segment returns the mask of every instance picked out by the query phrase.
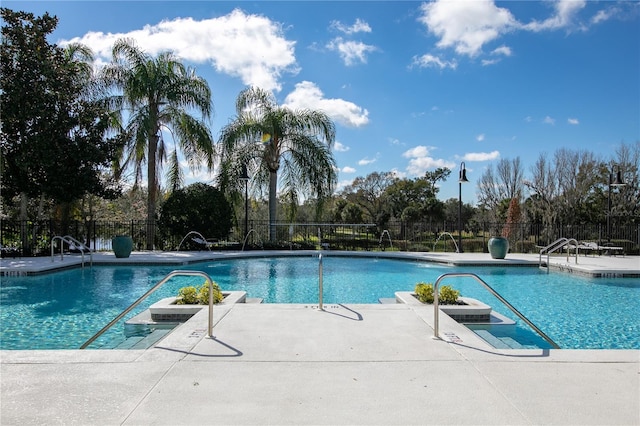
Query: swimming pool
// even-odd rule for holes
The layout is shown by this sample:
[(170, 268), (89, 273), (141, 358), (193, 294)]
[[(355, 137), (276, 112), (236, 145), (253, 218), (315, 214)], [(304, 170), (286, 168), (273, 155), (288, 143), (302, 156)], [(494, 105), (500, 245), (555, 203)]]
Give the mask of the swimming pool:
[[(77, 269), (30, 277), (3, 277), (0, 286), (0, 349), (75, 349), (167, 274), (176, 269), (200, 270), (206, 272), (226, 291), (246, 291), (248, 297), (263, 298), (265, 303), (318, 303), (318, 258), (299, 257), (220, 260), (177, 268), (173, 266), (96, 266), (91, 269)], [(439, 275), (448, 272), (473, 272), (480, 276), (563, 348), (588, 349), (640, 349), (640, 280), (631, 278), (595, 279), (560, 273), (547, 273), (536, 268), (516, 267), (451, 267), (425, 262), (375, 258), (337, 257), (328, 256), (323, 259), (324, 303), (378, 303), (379, 298), (393, 298), (396, 291), (412, 291), (418, 281), (434, 282)], [(452, 278), (443, 282), (461, 291), (463, 296), (479, 299), (497, 311), (513, 319), (518, 319), (472, 279)], [(202, 280), (196, 277), (181, 277), (168, 283), (126, 318), (132, 317), (163, 297), (175, 296), (179, 288), (188, 285), (199, 285)], [(118, 324), (111, 333), (122, 333), (122, 327)]]

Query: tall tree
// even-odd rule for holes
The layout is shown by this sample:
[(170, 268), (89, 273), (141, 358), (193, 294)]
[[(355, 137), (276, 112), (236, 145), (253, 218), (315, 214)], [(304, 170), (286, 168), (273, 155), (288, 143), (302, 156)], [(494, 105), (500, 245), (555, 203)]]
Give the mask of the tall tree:
[[(41, 18), (25, 12), (15, 12), (2, 7), (1, 12), (5, 24), (2, 28), (2, 48), (0, 54), (0, 108), (2, 112), (2, 130), (0, 134), (2, 153), (3, 197), (22, 194), (23, 206), (27, 197), (46, 196), (58, 203), (67, 204), (87, 194), (114, 196), (117, 192), (112, 182), (104, 181), (102, 172), (108, 167), (115, 156), (117, 141), (105, 137), (109, 124), (107, 111), (101, 103), (92, 98), (89, 89), (92, 77), (85, 60), (92, 61), (91, 51), (77, 44), (65, 50), (47, 42), (46, 38), (57, 26), (57, 18), (45, 14)], [(84, 52), (79, 57), (73, 52)]]
[[(498, 211), (501, 204), (508, 204), (511, 199), (522, 197), (524, 186), (523, 171), (520, 158), (516, 157), (514, 160), (502, 159), (497, 164), (496, 171), (494, 171), (493, 165), (489, 166), (480, 178), (478, 186), (478, 191), (477, 195), (479, 204), (489, 211), (492, 221), (496, 221), (501, 219)], [(506, 213), (506, 209), (501, 213)]]
[[(335, 126), (326, 113), (314, 110), (292, 110), (284, 106), (278, 105), (272, 93), (256, 87), (251, 87), (242, 91), (237, 98), (236, 107), (237, 114), (234, 120), (222, 129), (220, 140), (221, 148), (221, 171), (219, 176), (221, 187), (226, 188), (237, 187), (242, 168), (246, 165), (252, 177), (252, 184), (259, 188), (268, 187), (269, 207), (269, 237), (271, 242), (276, 242), (277, 204), (277, 190), (281, 189), (281, 196), (290, 206), (295, 207), (301, 195), (318, 198), (317, 213), (319, 213), (324, 201), (332, 194), (337, 178), (335, 162), (331, 150), (335, 140)], [(278, 189), (278, 176), (279, 172), (283, 178)]]
[[(212, 112), (211, 91), (206, 81), (195, 74), (195, 70), (184, 66), (172, 52), (163, 52), (154, 58), (138, 48), (132, 39), (119, 39), (112, 48), (113, 61), (102, 69), (102, 78), (106, 85), (122, 92), (110, 97), (110, 104), (115, 110), (127, 115), (127, 123), (123, 127), (128, 142), (121, 153), (121, 171), (131, 167), (135, 174), (135, 185), (139, 184), (146, 164), (148, 194), (147, 203), (147, 220), (148, 224), (146, 249), (153, 249), (155, 229), (151, 224), (155, 221), (159, 184), (158, 171), (165, 161), (169, 161), (169, 181), (172, 188), (179, 188), (182, 177), (178, 159), (178, 148), (182, 151), (191, 168), (198, 169), (204, 161), (209, 170), (213, 168), (214, 144), (210, 131), (204, 120), (209, 118)], [(162, 133), (163, 129), (171, 130), (174, 146), (165, 143)], [(201, 114), (201, 118), (191, 114), (192, 110)]]
[(427, 217), (432, 220), (437, 220), (441, 219), (444, 212), (444, 204), (437, 199), (437, 195), (439, 191), (438, 182), (445, 181), (450, 174), (449, 168), (439, 168), (434, 171), (427, 171), (424, 176), (414, 180), (406, 179), (396, 179), (385, 191), (386, 198), (391, 209), (395, 217), (407, 221), (416, 221)]
[(385, 195), (388, 188), (395, 183), (397, 179), (394, 172), (373, 172), (365, 177), (358, 177), (348, 186), (343, 189), (342, 194), (347, 200), (361, 207), (366, 213), (368, 221), (375, 223), (382, 229), (391, 216), (392, 210), (386, 201)]
[(562, 148), (554, 152), (554, 167), (556, 171), (555, 175), (558, 180), (558, 188), (562, 196), (555, 199), (554, 208), (561, 223), (586, 223), (594, 221), (597, 217), (590, 217), (589, 199), (594, 187), (599, 183), (599, 174), (598, 167), (600, 162), (593, 153), (585, 150), (574, 151)]

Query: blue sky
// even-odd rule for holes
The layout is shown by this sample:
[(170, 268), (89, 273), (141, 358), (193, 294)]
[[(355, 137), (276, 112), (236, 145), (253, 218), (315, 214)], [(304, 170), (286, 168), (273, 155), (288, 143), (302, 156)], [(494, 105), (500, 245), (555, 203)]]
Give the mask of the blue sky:
[[(502, 159), (520, 157), (527, 171), (542, 152), (553, 154), (557, 149), (588, 150), (608, 160), (618, 144), (640, 141), (640, 2), (538, 1), (439, 0), (429, 2), (407, 1), (220, 1), (104, 1), (3, 1), (3, 7), (41, 14), (47, 11), (60, 19), (52, 43), (81, 42), (92, 48), (101, 62), (109, 61), (112, 42), (119, 37), (134, 37), (141, 48), (152, 54), (171, 49), (209, 81), (216, 113), (210, 123), (215, 136), (235, 115), (234, 103), (239, 92), (250, 84), (273, 90), (279, 103), (295, 108), (312, 108), (325, 110), (337, 124), (335, 155), (341, 187), (372, 172), (394, 171), (401, 177), (414, 178), (438, 167), (452, 168), (451, 178), (441, 185), (440, 199), (458, 196), (457, 177), (460, 163), (464, 161), (471, 184), (463, 185), (464, 202), (475, 202), (476, 181), (488, 166)], [(204, 172), (188, 174), (188, 181), (211, 182), (212, 176)]]

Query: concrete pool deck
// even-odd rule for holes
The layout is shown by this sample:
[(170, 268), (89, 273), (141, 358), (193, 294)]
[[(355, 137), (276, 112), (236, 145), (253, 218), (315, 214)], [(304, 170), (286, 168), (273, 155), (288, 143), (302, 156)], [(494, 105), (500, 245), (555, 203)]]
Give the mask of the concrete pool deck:
[[(317, 305), (305, 305), (236, 303), (214, 307), (213, 337), (207, 336), (207, 310), (201, 311), (149, 350), (127, 350), (0, 351), (0, 425), (62, 424), (85, 425), (325, 424), (560, 424), (565, 425), (640, 424), (640, 350), (503, 350), (494, 348), (446, 315), (440, 315), (440, 340), (433, 339), (433, 307), (398, 304), (346, 305), (329, 303), (322, 312)], [(556, 256), (549, 258), (554, 267), (581, 273), (624, 275), (640, 274), (640, 257), (579, 256), (578, 265)], [(131, 258), (115, 260), (113, 254), (95, 254), (95, 263), (171, 263), (178, 257), (180, 264), (216, 257), (239, 257), (248, 253), (134, 253)], [(488, 254), (408, 253), (409, 258), (417, 256), (452, 264), (494, 264)], [(51, 259), (46, 257), (47, 267), (42, 260), (2, 259), (2, 273), (40, 272), (51, 267)], [(538, 255), (510, 254), (503, 263), (518, 265), (538, 265)], [(403, 254), (379, 252), (370, 255), (399, 256)], [(345, 253), (329, 251), (322, 255), (341, 255)], [(277, 254), (248, 252), (253, 255)]]

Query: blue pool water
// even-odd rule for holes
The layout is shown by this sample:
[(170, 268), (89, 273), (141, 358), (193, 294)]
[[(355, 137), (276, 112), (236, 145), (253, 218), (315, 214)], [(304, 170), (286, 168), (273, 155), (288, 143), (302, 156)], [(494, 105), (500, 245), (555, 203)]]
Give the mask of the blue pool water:
[[(0, 349), (75, 349), (167, 274), (176, 269), (200, 270), (206, 272), (226, 291), (245, 290), (248, 297), (264, 299), (264, 303), (301, 303), (318, 304), (318, 259), (306, 256), (300, 257), (221, 260), (178, 268), (174, 266), (97, 266), (92, 268), (70, 270), (32, 277), (2, 277), (0, 285)], [(450, 267), (425, 262), (330, 256), (323, 259), (324, 303), (378, 303), (379, 298), (393, 298), (396, 291), (412, 291), (418, 281), (433, 282), (442, 274), (449, 272), (471, 272), (477, 274), (563, 348), (588, 349), (640, 349), (640, 280), (631, 278), (595, 279), (560, 273), (547, 273), (536, 268), (510, 267)], [(460, 290), (462, 295), (480, 300), (512, 319), (518, 319), (472, 278), (448, 278), (441, 282)], [(169, 282), (126, 318), (130, 318), (161, 298), (175, 296), (181, 286), (202, 284), (200, 277), (179, 277)], [(518, 322), (517, 334), (526, 340), (533, 333)], [(123, 324), (117, 324), (109, 338), (122, 334)], [(539, 339), (531, 337), (534, 344), (538, 344)]]

